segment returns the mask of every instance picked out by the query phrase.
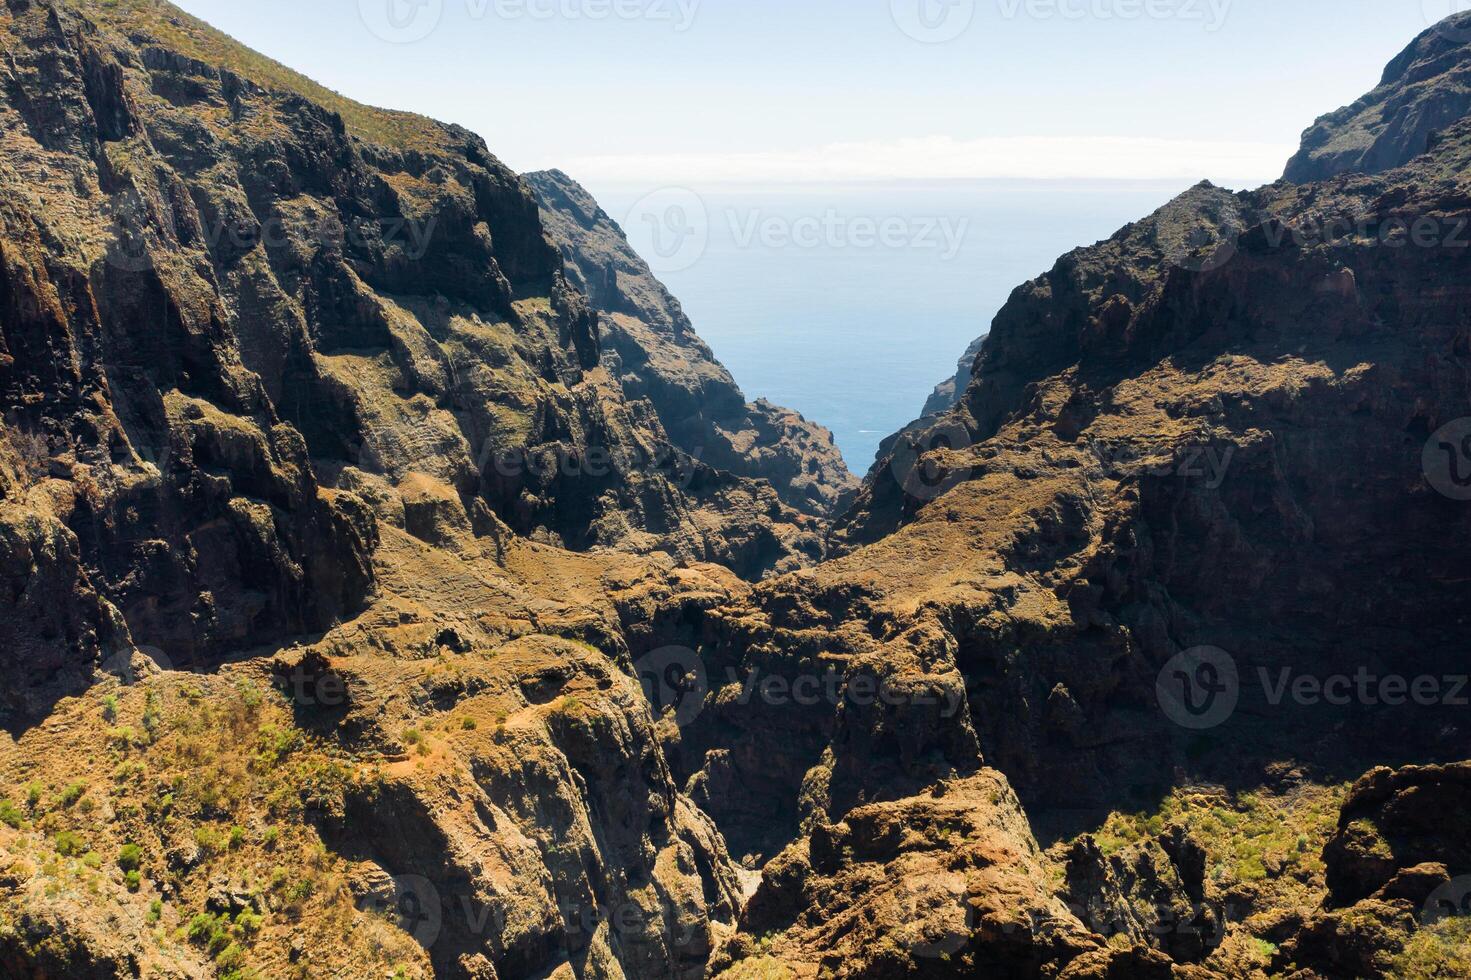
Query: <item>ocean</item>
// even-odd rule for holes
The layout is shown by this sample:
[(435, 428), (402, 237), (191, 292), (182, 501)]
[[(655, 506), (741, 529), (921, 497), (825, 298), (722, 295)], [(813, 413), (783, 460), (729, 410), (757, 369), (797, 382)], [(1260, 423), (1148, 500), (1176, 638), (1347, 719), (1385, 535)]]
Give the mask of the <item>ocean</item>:
[(829, 427), (852, 470), (862, 475), (871, 464), (881, 440), (917, 417), (934, 386), (952, 374), (967, 345), (985, 331), (1014, 288), (1050, 269), (1062, 253), (1108, 237), (1123, 225), (1148, 215), (1192, 182), (996, 181), (661, 188), (588, 185), (682, 305), (700, 333), (751, 399), (766, 397)]

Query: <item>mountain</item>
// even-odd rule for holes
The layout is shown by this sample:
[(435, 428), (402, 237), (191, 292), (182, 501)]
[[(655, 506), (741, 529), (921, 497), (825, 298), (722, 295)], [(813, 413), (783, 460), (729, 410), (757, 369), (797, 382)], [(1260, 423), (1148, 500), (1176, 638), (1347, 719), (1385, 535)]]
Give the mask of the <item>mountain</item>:
[(1471, 14), (1461, 12), (1429, 28), (1387, 66), (1379, 86), (1353, 104), (1322, 117), (1304, 133), (1300, 150), (1287, 165), (1285, 179), (1298, 183), (1324, 180), (1349, 172), (1375, 174), (1402, 166), (1431, 148), (1443, 130), (1463, 118), (1471, 108), (1471, 73), (1462, 51), (1471, 34)]
[(698, 336), (682, 308), (632, 248), (620, 228), (581, 186), (559, 170), (524, 175), (541, 203), (544, 225), (566, 260), (568, 275), (600, 314), (606, 367), (620, 382), (629, 400), (648, 399), (673, 443), (683, 452), (717, 469), (748, 478), (769, 480), (787, 505), (817, 517), (833, 517), (858, 485), (845, 465), (829, 431), (766, 401), (748, 403), (733, 379)]
[[(856, 491), (820, 427), (744, 397), (604, 212), (564, 174), (514, 175), (465, 130), (351, 103), (153, 0), (6, 0), (0, 36), (0, 600), (0, 975), (20, 977), (786, 978), (1049, 977), (1070, 980), (1452, 976), (1465, 974), (1465, 604), (1467, 359), (1471, 359), (1471, 118), (1449, 122), (1418, 148), (1412, 126), (1385, 130), (1388, 168), (1234, 193), (1204, 184), (1014, 291), (948, 409), (896, 434)], [(1439, 103), (1471, 53), (1425, 37), (1438, 69), (1415, 98)]]
[(922, 412), (923, 417), (939, 414), (953, 407), (968, 387), (972, 377), (975, 362), (980, 353), (986, 338), (984, 334), (971, 343), (958, 362), (956, 375), (937, 385), (927, 401)]

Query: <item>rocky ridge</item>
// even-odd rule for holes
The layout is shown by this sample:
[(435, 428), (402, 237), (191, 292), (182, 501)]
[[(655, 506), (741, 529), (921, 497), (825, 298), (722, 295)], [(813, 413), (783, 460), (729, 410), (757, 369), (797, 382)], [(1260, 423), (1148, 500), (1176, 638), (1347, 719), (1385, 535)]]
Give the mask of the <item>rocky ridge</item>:
[[(583, 238), (464, 131), (336, 102), (272, 69), (258, 86), (228, 67), (247, 57), (166, 5), (7, 2), (0, 373), (6, 416), (0, 466), (8, 713), (0, 747), (0, 967), (18, 976), (156, 976), (727, 977), (1037, 976), (1067, 978), (1401, 975), (1464, 955), (1461, 917), (1428, 915), (1471, 868), (1431, 815), (1457, 812), (1464, 725), (1453, 707), (1276, 703), (1257, 672), (1453, 674), (1461, 663), (1460, 558), (1468, 515), (1424, 464), (1433, 434), (1465, 412), (1471, 305), (1455, 231), (1470, 214), (1471, 123), (1454, 124), (1406, 167), (1236, 195), (1205, 184), (1019, 289), (998, 318), (955, 407), (896, 437), (825, 541), (821, 445), (780, 451), (820, 480), (748, 480), (742, 448), (727, 471), (696, 465), (662, 418), (707, 384), (743, 426), (753, 417), (598, 214), (582, 201)], [(1208, 644), (1234, 661), (1240, 705), (1212, 727), (1166, 710), (1157, 685), (1181, 651)], [(579, 461), (662, 449), (678, 480), (657, 466), (517, 468), (543, 448)], [(1324, 820), (1326, 788), (1382, 763), (1354, 787)], [(1408, 236), (1422, 219), (1442, 230), (1435, 247)], [(491, 436), (489, 473), (463, 446)], [(612, 261), (618, 292), (592, 285)]]

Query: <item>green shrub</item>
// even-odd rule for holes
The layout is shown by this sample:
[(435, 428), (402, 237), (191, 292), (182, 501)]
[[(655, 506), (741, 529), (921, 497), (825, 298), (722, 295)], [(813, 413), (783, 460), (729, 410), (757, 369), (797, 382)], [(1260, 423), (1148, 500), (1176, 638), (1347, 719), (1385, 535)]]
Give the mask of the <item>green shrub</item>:
[(128, 891), (133, 892), (137, 892), (141, 887), (141, 873), (137, 870), (127, 870), (124, 875), (124, 883)]
[(61, 793), (60, 800), (63, 807), (70, 808), (80, 800), (87, 791), (87, 787), (84, 781), (74, 781), (66, 786)]
[(80, 835), (74, 831), (64, 830), (57, 833), (54, 838), (54, 845), (57, 852), (64, 857), (79, 857), (88, 852), (87, 845)]
[(9, 800), (0, 801), (0, 822), (14, 829), (20, 829), (24, 822), (23, 813)]
[(137, 871), (141, 865), (142, 853), (141, 849), (136, 843), (126, 843), (119, 850), (117, 861), (118, 866), (125, 871)]

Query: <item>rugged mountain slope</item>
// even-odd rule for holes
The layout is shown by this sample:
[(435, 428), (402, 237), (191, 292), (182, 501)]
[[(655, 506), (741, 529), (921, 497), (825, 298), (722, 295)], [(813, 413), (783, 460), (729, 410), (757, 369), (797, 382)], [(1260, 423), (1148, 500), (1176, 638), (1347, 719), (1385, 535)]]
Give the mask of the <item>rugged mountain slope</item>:
[[(836, 532), (842, 555), (813, 570), (754, 589), (749, 608), (721, 614), (701, 649), (716, 691), (681, 736), (693, 794), (725, 830), (735, 852), (774, 853), (788, 836), (811, 842), (859, 806), (899, 800), (988, 766), (1005, 773), (1049, 841), (1099, 826), (1108, 811), (1168, 815), (1174, 786), (1220, 786), (1206, 899), (1228, 908), (1226, 937), (1202, 964), (1227, 975), (1289, 965), (1252, 951), (1293, 936), (1304, 907), (1282, 904), (1286, 877), (1323, 889), (1322, 872), (1291, 857), (1292, 799), (1314, 787), (1352, 779), (1371, 766), (1465, 756), (1462, 553), (1471, 525), (1457, 482), (1458, 421), (1471, 412), (1471, 295), (1463, 286), (1471, 272), (1471, 120), (1449, 124), (1426, 156), (1402, 146), (1400, 169), (1235, 194), (1203, 184), (1104, 243), (1066, 255), (1051, 272), (1018, 290), (995, 321), (963, 400), (949, 413), (895, 438)], [(780, 679), (779, 689), (833, 670), (849, 681), (887, 679), (892, 698), (808, 706), (737, 694), (753, 678)], [(1239, 846), (1223, 831), (1264, 798), (1276, 801), (1278, 828)], [(819, 962), (825, 951), (806, 913), (793, 911), (777, 944)], [(1362, 693), (1324, 697), (1319, 684), (1363, 676)], [(1403, 944), (1416, 925), (1402, 916), (1387, 925)], [(1414, 700), (1393, 692), (1416, 680), (1425, 692)], [(847, 976), (885, 975), (849, 960)], [(1305, 950), (1300, 965), (1336, 976)]]
[(1320, 118), (1304, 133), (1301, 148), (1286, 167), (1285, 179), (1300, 183), (1327, 179), (1347, 172), (1378, 173), (1403, 165), (1430, 148), (1439, 133), (1471, 111), (1471, 74), (1461, 50), (1471, 37), (1471, 14), (1461, 13), (1446, 19), (1425, 32), (1386, 68), (1380, 85), (1357, 102)]
[(968, 387), (973, 374), (974, 365), (987, 335), (983, 335), (972, 342), (958, 362), (956, 375), (938, 385), (927, 401), (922, 412), (922, 417), (938, 414), (947, 411), (957, 403)]
[[(0, 14), (0, 536), (0, 662), (5, 672), (0, 963), (10, 976), (289, 976), (363, 970), (412, 975), (700, 975), (716, 923), (733, 921), (742, 886), (717, 832), (671, 781), (650, 710), (634, 679), (624, 632), (664, 602), (695, 607), (742, 585), (725, 569), (673, 567), (712, 558), (752, 578), (821, 554), (821, 524), (783, 504), (770, 485), (717, 471), (682, 454), (602, 366), (596, 315), (566, 278), (530, 190), (466, 131), (349, 104), (236, 46), (165, 4), (9, 1)], [(394, 912), (423, 911), (430, 895), (443, 904), (434, 938)]]
[(630, 399), (648, 399), (673, 443), (686, 453), (718, 469), (744, 477), (769, 480), (788, 505), (815, 516), (833, 516), (857, 487), (827, 430), (764, 400), (748, 404), (732, 378), (697, 335), (680, 305), (630, 246), (620, 228), (578, 183), (557, 170), (524, 175), (540, 201), (545, 226), (566, 259), (568, 275), (599, 310), (606, 366)]
[[(7, 708), (0, 740), (0, 972), (21, 977), (874, 978), (990, 975), (1097, 978), (1433, 975), (1464, 952), (1464, 922), (1422, 917), (1471, 873), (1460, 839), (1428, 818), (1459, 819), (1464, 773), (1467, 731), (1456, 697), (1310, 699), (1293, 677), (1464, 674), (1466, 510), (1453, 421), (1471, 413), (1470, 120), (1397, 169), (1236, 195), (1205, 184), (1015, 291), (953, 409), (895, 437), (839, 524), (826, 563), (818, 514), (838, 500), (819, 432), (793, 420), (770, 460), (753, 461), (743, 434), (760, 422), (607, 221), (561, 177), (542, 176), (543, 204), (466, 132), (355, 105), (301, 82), (161, 4), (6, 0), (0, 97), (0, 629)], [(710, 432), (731, 445), (724, 473), (690, 458)], [(679, 435), (680, 406), (698, 390), (720, 404)]]

